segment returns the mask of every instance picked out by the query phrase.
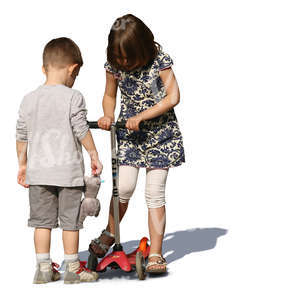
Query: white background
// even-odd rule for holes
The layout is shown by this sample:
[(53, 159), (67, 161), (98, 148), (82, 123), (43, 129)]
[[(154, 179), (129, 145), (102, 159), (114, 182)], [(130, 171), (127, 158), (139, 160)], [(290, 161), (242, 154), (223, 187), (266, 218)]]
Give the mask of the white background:
[[(28, 1), (2, 1), (0, 5), (1, 53), (0, 77), (1, 83), (1, 179), (2, 186), (1, 229), (1, 298), (6, 299), (15, 296), (33, 299), (68, 298), (111, 299), (115, 296), (127, 299), (157, 299), (176, 296), (200, 299), (299, 299), (299, 194), (300, 165), (299, 156), (299, 82), (300, 76), (299, 1), (232, 1), (55, 1)], [(82, 50), (84, 63), (74, 87), (84, 94), (87, 102), (89, 120), (96, 119), (102, 115), (101, 101), (104, 89), (104, 63), (108, 32), (115, 18), (129, 12), (138, 16), (150, 27), (158, 41), (174, 60), (174, 68), (181, 90), (181, 103), (175, 108), (184, 137), (187, 163), (170, 171), (167, 188), (167, 232), (170, 238), (165, 244), (169, 255), (176, 257), (169, 264), (169, 275), (158, 278), (149, 278), (142, 282), (121, 272), (103, 273), (97, 283), (65, 286), (62, 281), (40, 286), (31, 285), (36, 265), (32, 238), (33, 230), (26, 225), (29, 212), (27, 191), (16, 184), (17, 162), (15, 152), (15, 125), (18, 107), (23, 96), (43, 83), (41, 54), (45, 43), (55, 37), (66, 36), (75, 40)], [(89, 218), (81, 234), (80, 251), (85, 251), (91, 239), (97, 236), (106, 223), (111, 189), (109, 133), (97, 131), (94, 136), (104, 164), (103, 178), (105, 182), (100, 191), (102, 210), (98, 218)], [(147, 211), (143, 195), (144, 173), (141, 171), (137, 189), (121, 228), (121, 240), (134, 241), (147, 234)], [(63, 256), (60, 230), (54, 230), (51, 255), (54, 261), (61, 263)]]

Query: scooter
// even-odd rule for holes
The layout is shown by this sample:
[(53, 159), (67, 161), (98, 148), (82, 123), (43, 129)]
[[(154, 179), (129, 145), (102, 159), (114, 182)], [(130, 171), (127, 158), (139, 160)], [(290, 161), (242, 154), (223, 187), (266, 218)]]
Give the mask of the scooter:
[[(116, 149), (116, 131), (120, 128), (125, 128), (126, 122), (115, 122), (117, 123), (112, 123), (110, 132), (111, 134), (111, 147), (112, 169), (112, 175), (113, 189), (112, 194), (114, 207), (113, 212), (114, 216), (115, 236), (115, 242), (112, 253), (108, 254), (98, 263), (98, 259), (96, 255), (90, 251), (87, 267), (91, 270), (101, 272), (105, 272), (109, 266), (112, 269), (121, 269), (126, 272), (130, 272), (136, 270), (139, 279), (144, 280), (146, 276), (145, 273), (145, 261), (149, 255), (150, 247), (148, 244), (148, 238), (144, 237), (140, 240), (139, 247), (131, 253), (127, 254), (123, 251), (123, 248), (120, 242), (119, 208), (118, 175), (118, 167)], [(88, 122), (90, 129), (99, 129), (97, 121)], [(143, 125), (141, 123), (140, 128), (142, 129)]]

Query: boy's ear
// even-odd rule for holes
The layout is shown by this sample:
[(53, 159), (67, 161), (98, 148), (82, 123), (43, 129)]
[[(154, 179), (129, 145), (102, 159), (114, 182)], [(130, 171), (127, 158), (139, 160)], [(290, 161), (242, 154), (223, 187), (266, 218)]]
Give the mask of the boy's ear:
[(46, 74), (46, 70), (44, 66), (42, 66), (42, 70), (43, 74), (47, 75)]
[(72, 77), (75, 76), (75, 78), (78, 74), (80, 69), (78, 64), (72, 64), (74, 65), (70, 65), (68, 69), (68, 71), (71, 77), (72, 75)]

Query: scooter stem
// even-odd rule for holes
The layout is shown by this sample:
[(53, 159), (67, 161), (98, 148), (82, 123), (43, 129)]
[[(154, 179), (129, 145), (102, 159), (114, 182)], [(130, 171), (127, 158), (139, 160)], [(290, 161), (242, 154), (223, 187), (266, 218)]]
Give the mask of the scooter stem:
[(116, 125), (114, 122), (111, 126), (111, 142), (112, 168), (112, 172), (113, 192), (112, 190), (113, 198), (113, 209), (114, 217), (115, 239), (115, 244), (117, 247), (120, 246), (120, 235), (119, 214), (119, 193), (118, 189), (119, 183), (119, 169), (117, 161), (116, 146)]

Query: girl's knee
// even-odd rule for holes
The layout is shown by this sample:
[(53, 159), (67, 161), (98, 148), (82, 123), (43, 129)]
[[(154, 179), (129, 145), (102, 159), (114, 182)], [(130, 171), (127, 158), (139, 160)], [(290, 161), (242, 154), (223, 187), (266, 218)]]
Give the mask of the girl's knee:
[(124, 204), (128, 203), (135, 189), (137, 180), (138, 173), (139, 169), (134, 167), (128, 166), (120, 166), (119, 169), (119, 188), (118, 186), (119, 192), (119, 196), (120, 200), (119, 201)]
[(145, 193), (145, 197), (148, 209), (149, 208), (159, 208), (165, 205), (166, 204), (165, 197), (165, 185), (163, 184), (147, 184), (146, 186)]
[(135, 184), (131, 184), (131, 185), (127, 183), (128, 184), (119, 184), (119, 194), (120, 202), (123, 203), (128, 203), (135, 189)]
[(159, 208), (165, 205), (166, 204), (165, 197), (165, 189), (168, 172), (168, 169), (147, 169), (146, 181), (145, 196), (146, 201), (148, 208)]
[(123, 204), (128, 204), (128, 203), (130, 199), (131, 198), (127, 199), (124, 199), (120, 197), (122, 196), (119, 196), (119, 202)]

